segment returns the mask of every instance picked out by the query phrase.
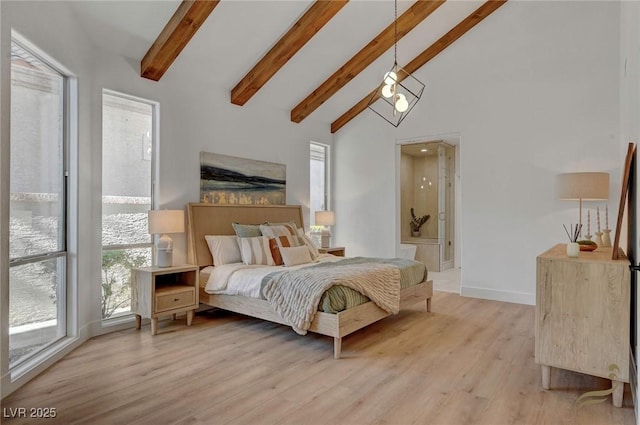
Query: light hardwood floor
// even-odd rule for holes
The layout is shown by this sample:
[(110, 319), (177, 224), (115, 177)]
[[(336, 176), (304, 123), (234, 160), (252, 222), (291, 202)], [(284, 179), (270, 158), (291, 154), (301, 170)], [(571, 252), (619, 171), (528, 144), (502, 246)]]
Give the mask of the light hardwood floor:
[(575, 407), (577, 397), (587, 391), (607, 388), (609, 381), (554, 368), (551, 378), (552, 391), (541, 390), (540, 368), (534, 364), (534, 307), (466, 298), (454, 294), (436, 292), (431, 313), (426, 313), (424, 303), (374, 324), (343, 339), (343, 359), (332, 359), (332, 338), (311, 334), (303, 337), (284, 326), (219, 311), (197, 314), (191, 327), (184, 327), (184, 318), (175, 322), (160, 322), (158, 336), (152, 337), (148, 331), (127, 330), (92, 339), (2, 402), (3, 409), (23, 407), (56, 407), (56, 420), (1, 419), (3, 423), (118, 424), (400, 424), (488, 424), (635, 424), (628, 384), (622, 409), (612, 407), (611, 402)]

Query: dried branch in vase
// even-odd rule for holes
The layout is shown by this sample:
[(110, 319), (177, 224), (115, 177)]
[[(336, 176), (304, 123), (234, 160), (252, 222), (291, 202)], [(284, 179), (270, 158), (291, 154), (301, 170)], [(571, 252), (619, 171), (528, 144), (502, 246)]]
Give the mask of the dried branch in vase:
[(420, 217), (416, 217), (415, 213), (414, 212), (414, 208), (411, 208), (410, 210), (412, 218), (410, 225), (413, 232), (418, 232), (423, 224), (430, 218), (430, 215), (424, 215)]

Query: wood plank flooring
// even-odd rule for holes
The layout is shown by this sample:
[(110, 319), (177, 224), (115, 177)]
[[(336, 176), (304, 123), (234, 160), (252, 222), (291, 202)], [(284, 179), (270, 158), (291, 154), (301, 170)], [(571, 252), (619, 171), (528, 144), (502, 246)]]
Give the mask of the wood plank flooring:
[[(432, 314), (425, 311), (424, 302), (344, 338), (341, 360), (332, 359), (332, 338), (311, 334), (301, 337), (287, 327), (221, 311), (204, 312), (195, 316), (193, 327), (186, 327), (183, 320), (160, 322), (158, 336), (151, 337), (148, 325), (140, 331), (129, 330), (94, 338), (1, 402), (5, 424), (217, 424), (398, 424), (456, 425), (461, 424), (635, 424), (630, 389), (626, 384), (623, 408), (614, 408), (609, 401), (575, 408), (575, 401), (583, 392), (608, 388), (609, 381), (553, 368), (550, 391), (541, 390), (540, 368), (534, 363), (534, 307), (460, 297), (456, 294), (435, 292)], [(8, 411), (21, 407), (56, 407), (56, 419), (6, 418)]]

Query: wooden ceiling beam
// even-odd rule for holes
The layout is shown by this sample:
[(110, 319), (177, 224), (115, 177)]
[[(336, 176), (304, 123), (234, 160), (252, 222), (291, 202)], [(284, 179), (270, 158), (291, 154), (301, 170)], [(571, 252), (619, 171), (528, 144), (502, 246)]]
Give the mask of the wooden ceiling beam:
[(213, 10), (218, 4), (220, 0), (183, 0), (174, 14), (165, 26), (149, 50), (141, 61), (141, 76), (158, 82)]
[(280, 69), (328, 22), (345, 6), (348, 0), (317, 0), (292, 27), (234, 87), (231, 92), (231, 103), (242, 106)]
[[(444, 50), (450, 45), (496, 10), (504, 4), (508, 0), (489, 0), (473, 12), (457, 25), (420, 54), (407, 65), (403, 67), (408, 73), (412, 74)], [(372, 96), (381, 97), (376, 93), (377, 87), (331, 124), (331, 134), (337, 131), (366, 109), (369, 102)], [(401, 82), (408, 75), (403, 73), (397, 76)]]
[[(310, 94), (291, 111), (291, 121), (299, 123), (314, 111), (390, 48), (394, 45), (396, 40), (394, 22), (393, 22), (381, 32)], [(397, 40), (402, 38), (445, 2), (447, 0), (418, 0), (397, 19)]]

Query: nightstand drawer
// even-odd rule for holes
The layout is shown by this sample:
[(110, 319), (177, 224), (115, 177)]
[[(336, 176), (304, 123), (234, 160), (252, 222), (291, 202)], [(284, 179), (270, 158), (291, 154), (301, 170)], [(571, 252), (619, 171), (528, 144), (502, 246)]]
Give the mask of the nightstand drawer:
[(177, 287), (179, 288), (165, 289), (160, 292), (156, 292), (156, 313), (190, 306), (195, 304), (195, 288), (191, 287)]

